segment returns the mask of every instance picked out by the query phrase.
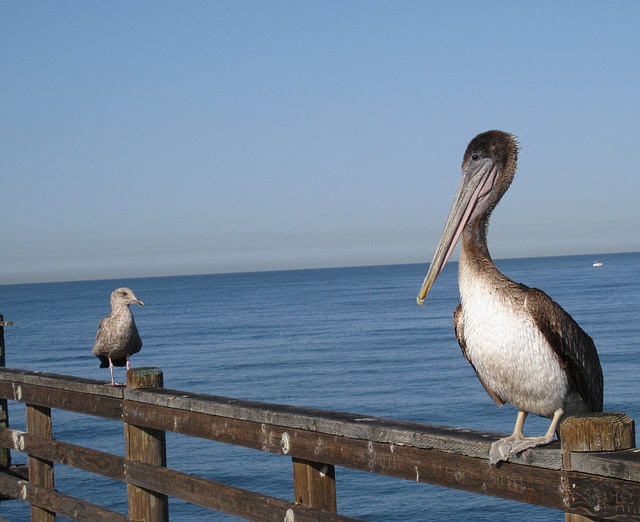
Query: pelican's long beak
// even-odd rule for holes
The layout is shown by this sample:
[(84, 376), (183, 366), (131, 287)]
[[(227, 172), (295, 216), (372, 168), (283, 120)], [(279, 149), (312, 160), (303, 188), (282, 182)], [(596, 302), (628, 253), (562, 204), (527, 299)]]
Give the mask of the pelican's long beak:
[(453, 252), (465, 226), (468, 222), (478, 202), (492, 189), (499, 171), (490, 159), (486, 158), (471, 162), (465, 163), (462, 168), (462, 176), (442, 234), (428, 272), (417, 297), (417, 304), (422, 305), (429, 291), (446, 264)]

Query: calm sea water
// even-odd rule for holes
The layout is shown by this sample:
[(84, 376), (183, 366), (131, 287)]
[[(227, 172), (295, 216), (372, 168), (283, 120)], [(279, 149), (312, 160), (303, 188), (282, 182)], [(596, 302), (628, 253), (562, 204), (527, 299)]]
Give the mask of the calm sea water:
[[(335, 410), (506, 433), (512, 431), (516, 412), (511, 406), (495, 407), (461, 354), (452, 331), (452, 311), (458, 303), (456, 264), (448, 265), (421, 309), (414, 300), (427, 268), (425, 264), (391, 266), (0, 286), (0, 312), (15, 325), (6, 329), (7, 366), (106, 380), (110, 377), (90, 352), (98, 322), (109, 310), (109, 296), (114, 287), (129, 286), (148, 306), (132, 307), (145, 346), (132, 360), (133, 366), (157, 366), (163, 370), (166, 387), (216, 395)], [(639, 336), (640, 253), (596, 256), (605, 265), (594, 269), (592, 256), (498, 260), (498, 267), (515, 280), (544, 289), (569, 312), (595, 340), (605, 374), (605, 411), (623, 411), (636, 419), (640, 418), (638, 340)], [(509, 501), (337, 468), (338, 512), (371, 521), (477, 520), (563, 520), (563, 513)], [(290, 500), (293, 488), (289, 458), (167, 434), (169, 467)], [(54, 410), (54, 438), (124, 455), (122, 424)], [(61, 466), (56, 466), (56, 488), (62, 491), (126, 513), (126, 486)], [(171, 499), (170, 516), (175, 521), (238, 520), (227, 515), (214, 513)], [(29, 520), (28, 506), (18, 501), (1, 503), (0, 516), (15, 521)], [(24, 430), (24, 405), (10, 403), (10, 427)], [(544, 433), (550, 421), (533, 417), (527, 421), (526, 433)], [(17, 452), (13, 462), (27, 462)], [(124, 380), (124, 369), (119, 369), (118, 380)]]

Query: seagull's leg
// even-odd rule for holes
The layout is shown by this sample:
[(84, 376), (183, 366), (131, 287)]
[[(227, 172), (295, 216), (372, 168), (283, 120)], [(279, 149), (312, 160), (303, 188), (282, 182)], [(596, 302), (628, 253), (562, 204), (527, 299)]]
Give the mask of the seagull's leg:
[(109, 386), (117, 386), (122, 384), (115, 381), (114, 374), (114, 367), (111, 359), (109, 356), (109, 366), (111, 374), (111, 382), (106, 384)]
[(523, 433), (524, 423), (528, 413), (519, 410), (513, 433), (511, 436), (496, 441), (492, 444), (489, 456), (491, 464), (495, 464), (499, 461), (504, 460), (508, 460), (510, 456), (524, 451), (531, 448), (547, 444), (553, 441), (556, 429), (564, 413), (562, 409), (558, 409), (554, 414), (551, 424), (544, 437), (525, 437)]
[(113, 386), (117, 385), (116, 384), (114, 376), (114, 369), (112, 361), (110, 357), (109, 358), (109, 365), (111, 376), (111, 383), (108, 383), (108, 385)]
[(127, 372), (130, 368), (130, 360), (128, 354), (126, 357), (126, 366)]

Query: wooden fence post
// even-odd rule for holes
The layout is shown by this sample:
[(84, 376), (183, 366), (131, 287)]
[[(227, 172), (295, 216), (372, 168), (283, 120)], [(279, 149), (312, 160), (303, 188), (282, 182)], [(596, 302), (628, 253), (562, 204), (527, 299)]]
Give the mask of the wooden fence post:
[[(166, 452), (165, 431), (135, 426), (131, 424), (124, 423), (126, 449), (125, 454), (127, 460), (142, 462), (159, 466), (166, 467)], [(168, 500), (166, 495), (128, 484), (129, 520), (137, 522), (165, 522), (169, 521), (168, 508)], [(161, 370), (157, 368), (138, 368), (127, 371), (127, 387), (131, 389), (146, 389), (163, 387), (163, 375)]]
[(335, 469), (333, 465), (324, 464), (292, 457), (293, 467), (294, 497), (295, 503), (322, 510), (329, 512), (337, 513), (337, 506), (335, 480)]
[[(5, 367), (6, 363), (5, 354), (5, 350), (4, 327), (12, 325), (12, 322), (5, 322), (3, 317), (0, 313), (0, 367)], [(0, 399), (0, 426), (5, 427), (9, 426), (8, 410), (7, 399)], [(9, 468), (11, 464), (11, 461), (9, 449), (5, 447), (0, 447), (0, 467)]]
[[(593, 452), (625, 450), (635, 447), (635, 432), (634, 421), (624, 413), (616, 413), (601, 412), (570, 416), (565, 419), (560, 428), (560, 436), (563, 455), (563, 468), (567, 471), (571, 471), (571, 452)], [(600, 519), (572, 513), (565, 513), (565, 522), (582, 522)], [(573, 496), (571, 484), (567, 482), (567, 497), (572, 502), (577, 501)]]
[[(51, 408), (26, 404), (26, 430), (31, 434), (37, 436), (52, 439)], [(29, 482), (34, 485), (44, 487), (50, 489), (54, 489), (54, 467), (51, 461), (29, 456), (28, 460)], [(31, 508), (31, 522), (52, 522), (56, 520), (56, 516), (54, 512), (32, 505)]]

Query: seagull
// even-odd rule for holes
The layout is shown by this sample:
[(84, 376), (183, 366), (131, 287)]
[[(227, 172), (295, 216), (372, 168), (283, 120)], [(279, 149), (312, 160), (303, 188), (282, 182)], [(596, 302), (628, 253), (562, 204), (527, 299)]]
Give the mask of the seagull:
[[(516, 170), (518, 143), (512, 135), (498, 130), (478, 134), (467, 146), (462, 163), (462, 175), (455, 198), (430, 267), (417, 297), (418, 304), (422, 305), (427, 294), (450, 257), (461, 236), (462, 240), (458, 278), (461, 301), (454, 313), (454, 331), (465, 358), (472, 366), (486, 391), (499, 406), (509, 403), (519, 409), (513, 435), (493, 442), (489, 454), (490, 463), (495, 464), (527, 449), (550, 443), (564, 415), (603, 411), (603, 375), (598, 355), (593, 340), (564, 309), (542, 291), (515, 282), (500, 272), (492, 261), (487, 244), (487, 231), (491, 213), (510, 185)], [(549, 429), (543, 437), (525, 437), (523, 431), (525, 419), (529, 413), (552, 419)]]
[(113, 366), (130, 368), (129, 357), (140, 351), (142, 344), (133, 316), (129, 306), (134, 303), (144, 307), (144, 302), (137, 298), (129, 288), (122, 287), (113, 291), (110, 298), (111, 312), (100, 321), (96, 338), (92, 351), (101, 361), (100, 368), (110, 367), (111, 377), (111, 382), (106, 384), (110, 386), (123, 385), (115, 382)]

